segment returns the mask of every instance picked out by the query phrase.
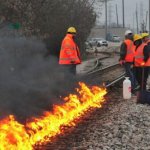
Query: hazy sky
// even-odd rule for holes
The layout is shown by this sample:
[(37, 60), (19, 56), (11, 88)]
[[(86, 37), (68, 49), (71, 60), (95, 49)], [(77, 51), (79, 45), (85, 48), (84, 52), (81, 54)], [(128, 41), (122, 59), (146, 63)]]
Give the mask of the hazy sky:
[[(133, 28), (133, 25), (135, 29), (136, 27), (136, 17), (135, 13), (136, 9), (136, 5), (137, 5), (138, 11), (138, 19), (139, 23), (144, 20), (145, 22), (146, 20), (146, 11), (148, 11), (149, 0), (124, 0), (125, 6), (125, 25), (131, 28)], [(116, 19), (116, 3), (118, 7), (118, 9), (119, 23), (122, 24), (122, 0), (113, 0), (110, 2), (108, 2), (108, 23), (111, 22), (111, 23), (113, 22), (117, 22)], [(105, 17), (105, 11), (103, 6), (102, 17), (100, 20), (101, 23), (104, 23)], [(149, 20), (147, 20), (147, 28), (148, 28), (148, 24)], [(150, 17), (148, 15), (147, 19)]]

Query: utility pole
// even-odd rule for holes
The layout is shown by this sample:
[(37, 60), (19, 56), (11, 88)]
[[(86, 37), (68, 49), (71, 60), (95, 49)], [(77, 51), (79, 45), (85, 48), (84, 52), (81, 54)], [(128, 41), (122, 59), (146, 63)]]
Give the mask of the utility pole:
[(137, 34), (139, 32), (138, 21), (138, 14), (137, 7), (137, 3), (136, 6), (136, 18), (137, 30)]
[(122, 8), (123, 20), (123, 28), (125, 28), (125, 22), (124, 9), (124, 0), (122, 0)]
[(107, 20), (107, 0), (105, 0), (105, 37), (107, 40), (107, 27), (108, 29)]
[(117, 24), (117, 28), (119, 26), (118, 17), (118, 8), (116, 3), (116, 14)]
[(134, 33), (135, 26), (134, 21), (135, 23), (135, 14), (133, 12), (133, 31)]
[(144, 17), (143, 12), (143, 2), (140, 2), (140, 18), (139, 23), (142, 24), (144, 23), (143, 17), (144, 19), (143, 15)]
[(107, 26), (111, 27), (112, 19), (112, 5), (110, 3), (108, 6), (108, 23), (109, 25)]
[(146, 11), (146, 18), (145, 27), (145, 31), (147, 31), (147, 21), (148, 15), (148, 11)]

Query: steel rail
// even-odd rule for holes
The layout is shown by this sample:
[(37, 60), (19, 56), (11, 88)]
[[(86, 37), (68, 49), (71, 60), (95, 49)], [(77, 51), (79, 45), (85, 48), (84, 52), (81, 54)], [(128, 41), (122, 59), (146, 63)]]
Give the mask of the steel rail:
[(125, 73), (122, 74), (118, 77), (109, 83), (105, 85), (106, 88), (110, 87), (122, 80), (124, 77), (125, 79)]
[[(116, 72), (114, 72), (115, 70), (118, 71), (116, 70), (121, 69), (119, 63), (117, 63), (113, 65), (110, 65), (101, 69), (98, 69), (91, 72), (83, 75), (79, 77), (81, 81), (82, 79), (83, 81), (88, 83), (89, 84), (96, 84), (100, 81), (102, 85), (103, 83), (105, 88), (106, 86), (106, 88), (111, 86), (118, 82), (122, 79), (124, 78), (125, 72), (124, 74), (122, 70), (119, 70), (121, 71), (120, 74), (119, 72), (112, 78), (112, 75), (109, 79), (108, 75), (110, 71), (111, 74), (113, 70), (114, 73)], [(106, 80), (105, 80), (105, 76), (104, 76), (106, 71), (107, 71)], [(116, 75), (118, 74), (119, 73), (119, 74), (120, 75)], [(102, 79), (103, 77), (104, 79)], [(102, 75), (102, 78), (101, 77)]]
[(86, 74), (87, 75), (92, 75), (93, 74), (102, 72), (111, 68), (112, 69), (115, 67), (119, 67), (119, 65), (121, 64), (117, 63), (116, 64), (105, 67), (101, 69), (102, 68), (94, 70)]
[(104, 56), (106, 57), (98, 58), (95, 62), (96, 65), (92, 68), (90, 69), (85, 73), (87, 74), (94, 71), (94, 69), (95, 71), (98, 66), (99, 66), (100, 62), (98, 61), (102, 61), (101, 60), (109, 58), (108, 56)]

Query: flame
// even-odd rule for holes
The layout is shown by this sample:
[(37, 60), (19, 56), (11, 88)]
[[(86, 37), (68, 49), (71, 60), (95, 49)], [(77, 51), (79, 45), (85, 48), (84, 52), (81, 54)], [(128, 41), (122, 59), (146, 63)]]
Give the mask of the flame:
[(61, 105), (54, 105), (53, 110), (52, 112), (44, 112), (42, 117), (38, 118), (32, 118), (32, 121), (28, 122), (24, 125), (23, 125), (16, 121), (14, 116), (12, 115), (0, 121), (0, 150), (32, 150), (34, 145), (37, 143), (39, 144), (46, 143), (46, 142), (51, 140), (51, 138), (61, 133), (63, 133), (62, 126), (75, 126), (75, 120), (77, 119), (86, 112), (90, 108), (97, 108), (101, 107), (103, 102), (104, 102), (104, 96), (107, 92), (106, 93), (106, 89), (102, 89), (96, 86), (91, 87), (91, 89), (86, 86), (85, 84), (80, 82), (79, 84), (81, 89), (77, 89), (78, 94), (76, 95), (70, 94), (68, 97), (64, 98), (65, 103)]

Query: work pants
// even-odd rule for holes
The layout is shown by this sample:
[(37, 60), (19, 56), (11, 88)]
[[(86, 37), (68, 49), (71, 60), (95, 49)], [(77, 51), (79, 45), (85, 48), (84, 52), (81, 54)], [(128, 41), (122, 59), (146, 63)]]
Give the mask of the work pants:
[(146, 90), (146, 86), (149, 72), (149, 67), (135, 67), (135, 73), (136, 79), (138, 82), (140, 86), (140, 89), (145, 90)]
[(61, 71), (63, 74), (63, 80), (64, 80), (66, 85), (71, 85), (75, 83), (76, 81), (76, 64), (71, 64), (69, 65), (61, 65)]
[[(75, 85), (77, 85), (76, 76), (76, 64), (71, 64), (69, 65), (60, 65), (60, 71), (59, 69), (61, 76), (62, 74), (62, 78), (61, 78), (62, 80), (58, 83), (58, 86), (59, 86), (63, 85), (63, 89), (61, 89), (62, 92), (63, 90), (65, 94), (67, 94), (72, 93), (77, 86)], [(60, 84), (61, 82), (61, 85), (59, 85)], [(63, 95), (62, 93), (61, 95)], [(59, 72), (58, 73), (59, 75)]]
[(126, 62), (124, 65), (125, 70), (127, 78), (128, 76), (131, 82), (132, 89), (133, 89), (137, 86), (137, 82), (135, 77), (134, 70), (132, 67), (133, 64), (129, 62)]
[(76, 74), (76, 64), (72, 64), (68, 65), (60, 65), (62, 66), (62, 70), (66, 76), (72, 76), (70, 75), (75, 76)]

